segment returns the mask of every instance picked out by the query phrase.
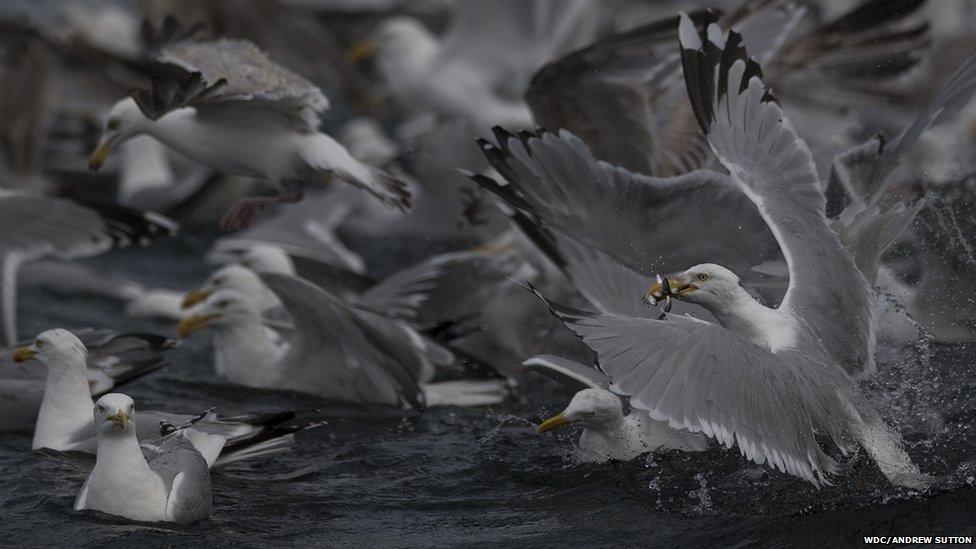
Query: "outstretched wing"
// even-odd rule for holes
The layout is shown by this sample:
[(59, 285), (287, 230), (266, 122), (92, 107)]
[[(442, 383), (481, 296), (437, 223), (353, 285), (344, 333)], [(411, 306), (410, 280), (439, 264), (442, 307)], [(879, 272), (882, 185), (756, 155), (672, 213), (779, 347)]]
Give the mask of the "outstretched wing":
[(671, 272), (704, 262), (720, 262), (740, 273), (747, 274), (750, 266), (778, 258), (778, 248), (755, 206), (724, 174), (702, 170), (672, 178), (657, 178), (639, 175), (594, 159), (585, 143), (566, 131), (537, 135), (522, 133), (519, 139), (498, 128), (498, 146), (484, 140), (478, 142), (492, 166), (507, 181), (504, 185), (484, 176), (474, 176), (474, 180), (515, 209), (528, 212), (545, 224), (589, 246), (605, 252), (618, 262), (649, 278), (659, 272)]
[(174, 233), (177, 225), (163, 217), (114, 205), (93, 204), (85, 205), (70, 201), (23, 192), (0, 189), (0, 336), (8, 345), (16, 341), (16, 273), (23, 262), (46, 257), (69, 259), (92, 256), (116, 247), (123, 247), (130, 244), (143, 245), (156, 238)]
[(759, 65), (749, 58), (737, 33), (729, 32), (727, 40), (717, 25), (709, 25), (704, 35), (700, 35), (690, 19), (683, 15), (679, 30), (685, 78), (691, 104), (710, 145), (737, 185), (755, 204), (779, 243), (790, 272), (790, 283), (781, 308), (790, 311), (805, 322), (835, 359), (851, 374), (869, 373), (874, 370), (875, 327), (873, 293), (849, 252), (842, 246), (836, 233), (830, 228), (825, 213), (825, 200), (811, 153), (764, 85)]
[[(671, 17), (607, 38), (545, 65), (533, 78), (525, 96), (538, 126), (553, 130), (568, 130), (585, 141), (596, 158), (636, 173), (666, 177), (682, 174), (701, 166), (708, 153), (708, 146), (695, 127), (686, 98), (677, 83), (679, 59), (674, 46), (678, 17)], [(712, 19), (710, 12), (700, 11), (692, 15), (694, 22), (701, 24)]]
[(843, 440), (841, 422), (833, 406), (845, 386), (830, 377), (830, 365), (814, 363), (798, 354), (778, 357), (718, 325), (684, 316), (669, 315), (664, 321), (593, 313), (550, 305), (554, 313), (591, 348), (597, 353), (600, 367), (613, 381), (612, 390), (630, 397), (631, 406), (648, 412), (653, 419), (667, 422), (672, 427), (703, 433), (730, 447), (737, 445), (744, 456), (757, 463), (765, 463), (819, 485), (827, 482), (826, 474), (839, 472), (839, 465), (822, 451), (816, 440), (816, 430), (823, 430), (844, 452), (850, 448)]
[[(192, 106), (204, 109), (201, 114), (223, 114), (240, 117), (240, 109), (257, 109), (290, 125), (308, 131), (315, 131), (319, 126), (318, 114), (329, 108), (329, 101), (318, 87), (303, 77), (274, 62), (251, 41), (224, 39), (213, 41), (202, 41), (186, 38), (164, 46), (151, 53), (153, 60), (148, 66), (152, 76), (152, 87), (147, 90), (133, 90), (130, 94), (148, 118), (156, 119), (176, 108)], [(172, 24), (170, 18), (164, 24)]]
[(608, 376), (594, 366), (587, 366), (574, 360), (552, 355), (536, 355), (522, 363), (525, 367), (554, 379), (572, 388), (597, 388), (609, 391), (612, 381)]

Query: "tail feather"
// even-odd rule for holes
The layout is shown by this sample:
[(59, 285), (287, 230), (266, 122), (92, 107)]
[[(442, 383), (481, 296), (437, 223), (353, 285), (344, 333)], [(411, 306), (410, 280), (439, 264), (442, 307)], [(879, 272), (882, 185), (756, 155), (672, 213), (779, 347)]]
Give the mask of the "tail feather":
[(385, 204), (404, 212), (411, 208), (411, 195), (406, 181), (386, 171), (368, 166), (353, 158), (345, 148), (329, 136), (321, 133), (305, 136), (300, 155), (312, 169), (334, 175), (345, 182), (361, 188)]

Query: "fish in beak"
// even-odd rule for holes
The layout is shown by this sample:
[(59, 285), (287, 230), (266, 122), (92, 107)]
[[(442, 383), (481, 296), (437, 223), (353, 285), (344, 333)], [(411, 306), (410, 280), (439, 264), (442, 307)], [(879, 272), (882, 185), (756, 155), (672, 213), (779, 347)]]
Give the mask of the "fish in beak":
[(347, 53), (347, 57), (350, 62), (359, 63), (373, 56), (376, 52), (378, 47), (376, 42), (370, 41), (362, 41), (354, 44)]
[(571, 424), (572, 422), (566, 418), (563, 413), (560, 413), (547, 419), (538, 426), (538, 433), (542, 433), (553, 429)]
[(114, 423), (121, 429), (125, 429), (129, 418), (124, 410), (118, 410), (114, 415), (107, 418), (110, 421)]
[(107, 157), (113, 149), (118, 139), (118, 135), (110, 135), (103, 138), (90, 156), (88, 162), (88, 166), (91, 171), (98, 171), (102, 166)]
[(33, 359), (37, 354), (35, 350), (29, 347), (21, 347), (16, 349), (13, 355), (13, 360), (17, 363), (21, 363)]
[(184, 338), (193, 333), (201, 329), (214, 320), (220, 318), (220, 315), (216, 314), (211, 314), (207, 315), (191, 315), (183, 319), (177, 326), (177, 338)]
[(210, 291), (202, 290), (193, 290), (186, 293), (181, 304), (181, 309), (187, 309), (192, 306), (205, 300), (211, 293)]
[(666, 301), (666, 311), (670, 310), (671, 302), (672, 298), (680, 298), (698, 289), (697, 286), (683, 280), (680, 275), (672, 278), (666, 278), (659, 274), (657, 277), (657, 282), (647, 289), (642, 300), (650, 305), (656, 305), (662, 301)]

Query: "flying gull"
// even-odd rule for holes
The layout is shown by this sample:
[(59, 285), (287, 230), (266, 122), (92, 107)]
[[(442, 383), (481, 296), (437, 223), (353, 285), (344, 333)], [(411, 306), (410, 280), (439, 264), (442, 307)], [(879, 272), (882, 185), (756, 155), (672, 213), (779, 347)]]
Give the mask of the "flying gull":
[(173, 522), (183, 524), (194, 523), (209, 516), (212, 501), (210, 472), (204, 458), (189, 441), (182, 429), (168, 436), (155, 446), (140, 446), (136, 436), (135, 424), (138, 417), (132, 398), (123, 394), (113, 393), (101, 397), (94, 406), (93, 419), (98, 438), (98, 446), (95, 466), (79, 492), (74, 505), (75, 510), (94, 510), (143, 522)]
[(410, 196), (404, 182), (389, 173), (367, 166), (352, 158), (343, 146), (319, 129), (319, 114), (329, 108), (329, 101), (319, 88), (304, 78), (275, 63), (252, 43), (242, 40), (197, 41), (192, 38), (193, 32), (179, 33), (173, 20), (168, 18), (159, 39), (171, 42), (157, 46), (150, 65), (154, 71), (151, 90), (134, 90), (130, 96), (116, 103), (109, 113), (101, 141), (90, 157), (89, 166), (97, 170), (114, 147), (134, 136), (148, 134), (189, 158), (223, 172), (264, 179), (278, 186), (281, 192), (275, 197), (251, 197), (238, 202), (221, 221), (224, 229), (248, 227), (256, 210), (270, 203), (302, 200), (304, 184), (317, 174), (330, 174), (367, 192), (388, 205), (403, 210), (409, 209)]
[(456, 3), (449, 26), (442, 38), (435, 37), (418, 19), (399, 15), (382, 22), (366, 41), (354, 46), (351, 55), (357, 60), (375, 54), (377, 68), (391, 92), (405, 107), (421, 114), (435, 114), (451, 118), (458, 117), (475, 122), (478, 128), (486, 129), (496, 124), (528, 128), (532, 123), (531, 115), (521, 96), (532, 73), (548, 58), (569, 46), (583, 42), (593, 32), (587, 26), (594, 4), (588, 0), (499, 0), (487, 4), (476, 0), (463, 0)]
[(85, 205), (65, 199), (55, 198), (24, 191), (0, 189), (0, 336), (5, 344), (12, 345), (17, 341), (16, 324), (17, 271), (22, 263), (48, 257), (71, 259), (93, 256), (115, 248), (130, 245), (145, 245), (155, 239), (173, 234), (176, 229), (175, 223), (161, 216), (147, 212), (142, 212), (115, 205), (90, 203)]
[(673, 426), (712, 436), (728, 447), (737, 445), (744, 456), (805, 479), (818, 486), (843, 468), (820, 448), (814, 433), (823, 433), (846, 455), (860, 443), (892, 483), (921, 488), (927, 482), (904, 450), (901, 442), (859, 391), (850, 376), (874, 369), (874, 313), (872, 292), (850, 255), (828, 225), (820, 182), (809, 151), (762, 82), (760, 66), (748, 57), (737, 32), (725, 35), (712, 23), (701, 36), (689, 18), (682, 16), (679, 30), (683, 65), (690, 101), (712, 148), (739, 187), (755, 204), (780, 244), (790, 270), (790, 284), (783, 302), (776, 309), (761, 305), (740, 286), (737, 274), (719, 265), (701, 263), (649, 288), (646, 296), (652, 302), (669, 295), (701, 305), (716, 317), (717, 323), (667, 313), (661, 320), (589, 312), (553, 305), (557, 315), (597, 353), (602, 369), (632, 405)]

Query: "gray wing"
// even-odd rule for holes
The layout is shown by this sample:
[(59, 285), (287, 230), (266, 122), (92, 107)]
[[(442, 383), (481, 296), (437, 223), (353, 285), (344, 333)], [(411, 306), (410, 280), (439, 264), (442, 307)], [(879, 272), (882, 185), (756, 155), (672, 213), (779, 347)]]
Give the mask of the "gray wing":
[(321, 193), (311, 193), (302, 201), (290, 206), (287, 210), (279, 209), (271, 216), (251, 228), (229, 237), (220, 238), (211, 251), (215, 255), (226, 254), (233, 255), (255, 243), (271, 243), (279, 246), (294, 258), (322, 263), (360, 274), (366, 271), (364, 259), (352, 251), (333, 232), (347, 217), (353, 208), (347, 201), (348, 191), (359, 192), (344, 186)]
[(597, 388), (609, 391), (612, 381), (608, 376), (595, 367), (582, 364), (574, 360), (552, 355), (537, 355), (523, 362), (524, 367), (550, 377), (572, 388), (577, 388), (580, 384), (585, 388)]
[[(671, 84), (680, 83), (676, 70), (680, 65), (675, 46), (678, 17), (671, 17), (604, 39), (546, 65), (535, 74), (525, 96), (538, 126), (553, 130), (566, 129), (585, 141), (596, 158), (636, 173), (666, 177), (682, 174), (702, 166), (708, 155), (708, 147), (695, 125), (690, 108), (681, 88)], [(701, 25), (712, 17), (709, 12), (701, 11), (693, 13), (692, 18)]]
[(380, 312), (386, 316), (410, 320), (416, 318), (419, 307), (427, 300), (429, 292), (434, 289), (443, 273), (444, 258), (436, 257), (393, 273), (362, 293), (355, 302), (358, 307), (369, 309)]
[(21, 263), (44, 257), (71, 259), (96, 255), (112, 248), (133, 244), (144, 244), (160, 236), (172, 234), (176, 225), (163, 217), (111, 205), (82, 205), (71, 201), (14, 191), (0, 189), (0, 334), (8, 345), (16, 341), (16, 274)]
[(952, 74), (928, 103), (922, 107), (911, 122), (889, 143), (870, 141), (842, 155), (835, 163), (836, 180), (831, 182), (842, 188), (854, 203), (865, 202), (875, 204), (892, 201), (886, 194), (892, 181), (890, 176), (897, 166), (902, 155), (914, 145), (927, 130), (954, 118), (957, 113), (970, 102), (976, 89), (976, 52), (972, 52)]
[[(147, 117), (154, 120), (175, 108), (186, 106), (196, 106), (199, 114), (223, 112), (231, 117), (247, 112), (245, 118), (259, 114), (274, 116), (299, 129), (314, 131), (319, 126), (318, 114), (329, 107), (328, 100), (319, 88), (303, 77), (270, 60), (266, 53), (249, 41), (225, 39), (213, 41), (200, 41), (185, 39), (160, 48), (154, 52), (150, 69), (153, 74), (153, 84), (150, 90), (135, 90), (130, 94)], [(172, 24), (170, 18), (164, 24)]]
[(672, 427), (703, 433), (718, 440), (727, 447), (737, 445), (744, 456), (760, 464), (767, 462), (778, 469), (801, 477), (817, 485), (827, 482), (826, 474), (839, 472), (839, 465), (820, 448), (815, 437), (817, 431), (826, 433), (845, 452), (851, 448), (844, 440), (841, 394), (846, 386), (845, 376), (839, 369), (832, 373), (829, 364), (816, 363), (799, 354), (775, 355), (747, 341), (718, 325), (689, 317), (670, 315), (663, 321), (592, 313), (553, 306), (553, 310), (569, 328), (597, 353), (600, 367), (613, 381), (612, 389), (630, 398), (631, 407), (648, 411), (653, 420), (666, 421)]
[(158, 446), (143, 445), (143, 451), (150, 469), (162, 479), (168, 493), (167, 514), (171, 521), (182, 524), (188, 524), (204, 519), (209, 515), (212, 501), (212, 489), (210, 472), (205, 459), (180, 432), (161, 441)]
[(778, 241), (790, 271), (789, 287), (781, 307), (804, 321), (848, 373), (871, 373), (874, 369), (875, 326), (873, 293), (851, 255), (842, 245), (826, 219), (824, 197), (810, 151), (763, 84), (759, 65), (748, 58), (738, 33), (730, 32), (726, 41), (717, 25), (710, 25), (705, 35), (700, 35), (688, 17), (682, 17), (680, 31), (684, 72), (690, 100), (711, 147), (746, 196), (753, 200)]
[[(863, 0), (849, 11), (835, 18), (816, 24), (807, 25), (792, 36), (768, 64), (770, 87), (790, 100), (790, 104), (804, 104), (845, 113), (858, 104), (877, 104), (879, 99), (897, 98), (897, 80), (921, 61), (930, 43), (928, 24), (915, 18), (927, 0), (909, 0), (894, 2), (890, 0)], [(753, 54), (752, 44), (747, 41), (746, 45)], [(746, 29), (737, 29), (747, 36)]]
[(406, 403), (415, 407), (422, 406), (419, 373), (407, 357), (397, 354), (395, 345), (380, 331), (372, 327), (343, 303), (320, 288), (299, 278), (270, 273), (261, 275), (262, 279), (281, 300), (295, 323), (287, 355), (282, 360), (283, 364), (302, 365), (315, 365), (320, 368), (344, 368), (352, 372), (345, 378), (350, 384), (349, 391), (366, 402), (384, 401)]
[(584, 143), (570, 133), (512, 136), (498, 129), (499, 146), (483, 140), (479, 142), (488, 160), (507, 183), (502, 185), (487, 177), (473, 176), (474, 180), (515, 209), (527, 212), (551, 227), (591, 247), (601, 250), (632, 270), (650, 277), (659, 272), (668, 273), (704, 262), (719, 262), (744, 276), (752, 265), (780, 258), (778, 245), (752, 202), (736, 187), (728, 176), (716, 172), (701, 170), (673, 178), (657, 178), (639, 175), (594, 159)]

